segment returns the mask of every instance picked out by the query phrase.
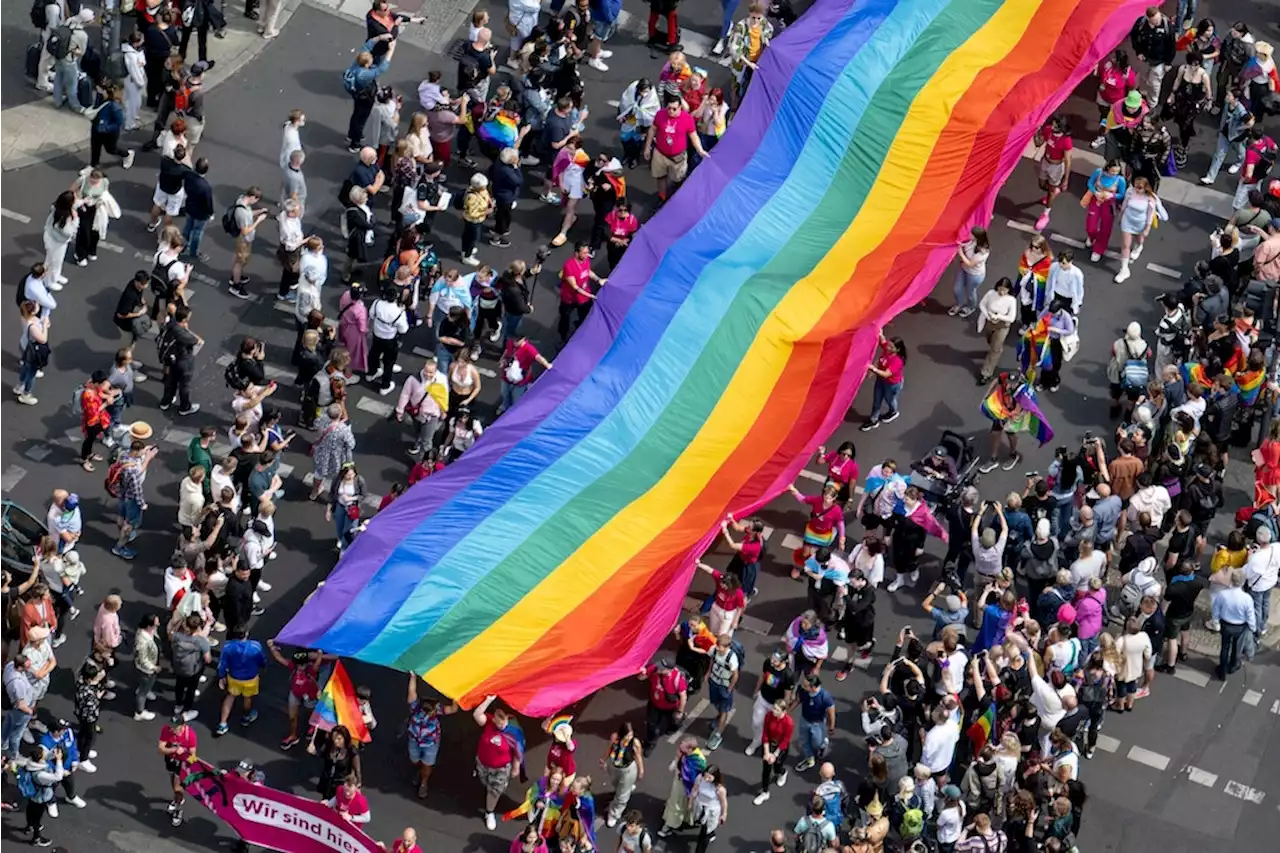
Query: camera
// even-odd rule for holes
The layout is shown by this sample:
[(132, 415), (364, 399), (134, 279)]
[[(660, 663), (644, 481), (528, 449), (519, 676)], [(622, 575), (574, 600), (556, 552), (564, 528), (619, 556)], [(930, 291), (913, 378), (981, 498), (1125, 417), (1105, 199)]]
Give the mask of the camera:
[(550, 247), (544, 244), (539, 246), (535, 251), (535, 257), (536, 263), (540, 265), (548, 259), (552, 253)]
[(942, 573), (941, 580), (950, 590), (953, 593), (959, 593), (963, 588), (956, 566), (952, 564), (944, 566)]

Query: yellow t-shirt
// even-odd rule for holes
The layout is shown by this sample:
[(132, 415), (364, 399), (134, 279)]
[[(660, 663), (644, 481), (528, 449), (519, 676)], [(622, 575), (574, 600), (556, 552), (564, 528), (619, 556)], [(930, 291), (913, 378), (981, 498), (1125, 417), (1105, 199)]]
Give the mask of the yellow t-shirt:
[(762, 52), (761, 35), (761, 28), (748, 28), (749, 43), (748, 46), (747, 57), (751, 62), (756, 63), (759, 59)]
[(1248, 559), (1248, 551), (1244, 549), (1237, 551), (1231, 551), (1223, 547), (1217, 549), (1213, 555), (1211, 562), (1211, 572), (1216, 573), (1225, 569), (1242, 568)]

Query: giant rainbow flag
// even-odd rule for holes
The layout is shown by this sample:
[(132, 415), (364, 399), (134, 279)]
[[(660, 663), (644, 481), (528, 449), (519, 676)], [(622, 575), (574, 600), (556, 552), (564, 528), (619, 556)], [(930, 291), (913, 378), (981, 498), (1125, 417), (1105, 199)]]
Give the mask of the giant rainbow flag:
[(493, 693), (530, 716), (551, 713), (638, 668), (660, 644), (679, 614), (698, 555), (711, 543), (726, 512), (749, 513), (780, 493), (845, 416), (885, 322), (927, 294), (952, 259), (957, 237), (989, 220), (996, 195), (1036, 129), (1126, 34), (1147, 0), (822, 0), (769, 46), (741, 111), (712, 154), (666, 207), (643, 227), (591, 314), (548, 374), (457, 463), (412, 489), (372, 520), (326, 583), (282, 632), (282, 640), (419, 674), (466, 707)]

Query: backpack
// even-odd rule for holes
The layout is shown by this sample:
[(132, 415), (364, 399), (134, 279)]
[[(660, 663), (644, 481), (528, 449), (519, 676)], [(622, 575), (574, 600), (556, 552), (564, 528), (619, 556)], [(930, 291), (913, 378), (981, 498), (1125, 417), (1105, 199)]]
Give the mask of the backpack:
[(1087, 676), (1076, 692), (1080, 703), (1086, 707), (1092, 709), (1100, 708), (1106, 700), (1105, 682), (1101, 679), (1092, 679)]
[(46, 5), (45, 0), (34, 0), (30, 12), (30, 19), (33, 26), (40, 30), (45, 29), (48, 25), (48, 20), (46, 12)]
[(173, 91), (173, 111), (176, 113), (185, 113), (188, 108), (190, 103), (191, 89), (185, 85)]
[(843, 804), (847, 792), (843, 784), (838, 781), (834, 780), (829, 783), (824, 782), (815, 788), (811, 796), (820, 796), (824, 803), (824, 817), (832, 822), (838, 830), (844, 822), (844, 813)]
[(678, 703), (680, 690), (671, 691), (669, 688), (672, 684), (678, 687), (683, 684), (683, 689), (687, 691), (689, 678), (682, 668), (676, 667), (670, 671), (666, 677), (661, 680), (661, 685), (664, 692), (664, 698), (669, 703)]
[(199, 674), (204, 665), (203, 655), (199, 646), (191, 635), (176, 633), (171, 638), (173, 671), (176, 675), (191, 676)]
[(237, 238), (241, 236), (241, 230), (236, 222), (235, 213), (238, 208), (248, 208), (238, 201), (225, 210), (221, 219), (221, 223), (224, 230), (228, 235)]
[(121, 482), (124, 463), (118, 454), (113, 458), (108, 467), (104, 480), (104, 488), (108, 495), (114, 498), (121, 498), (122, 490)]
[(150, 275), (149, 287), (159, 298), (168, 301), (172, 296), (173, 288), (169, 273), (173, 265), (180, 262), (175, 258), (162, 266), (161, 262), (157, 260)]
[(361, 84), (358, 72), (363, 69), (354, 61), (343, 73), (342, 80), (343, 87), (346, 92), (353, 97), (359, 97), (363, 95), (368, 95), (374, 87), (368, 84)]
[(157, 337), (157, 351), (160, 364), (164, 366), (174, 365), (178, 359), (179, 344), (175, 336), (170, 333), (171, 326), (167, 324), (160, 332)]
[(224, 379), (227, 386), (234, 390), (241, 391), (248, 387), (250, 383), (247, 377), (245, 377), (239, 368), (239, 360), (237, 359), (227, 365), (224, 374)]
[(1273, 145), (1263, 149), (1259, 152), (1260, 158), (1257, 164), (1255, 164), (1253, 175), (1255, 182), (1260, 182), (1266, 180), (1271, 173), (1276, 163), (1277, 157), (1276, 149)]
[(921, 837), (924, 829), (924, 815), (921, 808), (913, 808), (905, 811), (898, 829), (903, 841), (911, 841)]
[(797, 853), (821, 853), (828, 845), (824, 835), (824, 829), (832, 823), (825, 817), (815, 821), (810, 815), (805, 831), (797, 836), (796, 845)]
[(72, 34), (69, 26), (61, 25), (51, 31), (46, 43), (46, 50), (53, 59), (60, 60), (68, 56)]
[(1246, 43), (1240, 39), (1236, 38), (1231, 38), (1223, 45), (1223, 60), (1225, 66), (1238, 69), (1242, 68), (1248, 60), (1248, 47)]
[(1145, 391), (1149, 377), (1149, 368), (1147, 363), (1145, 350), (1136, 356), (1132, 352), (1130, 341), (1125, 341), (1125, 346), (1128, 357), (1123, 363), (1120, 373), (1120, 384), (1122, 389), (1126, 391)]
[(53, 798), (53, 788), (39, 785), (36, 781), (33, 772), (24, 766), (17, 774), (17, 786), (21, 794), (29, 800), (38, 803), (49, 803)]
[(738, 665), (740, 670), (744, 669), (746, 664), (745, 649), (741, 642), (736, 639), (732, 639), (730, 646), (730, 651), (737, 659)]

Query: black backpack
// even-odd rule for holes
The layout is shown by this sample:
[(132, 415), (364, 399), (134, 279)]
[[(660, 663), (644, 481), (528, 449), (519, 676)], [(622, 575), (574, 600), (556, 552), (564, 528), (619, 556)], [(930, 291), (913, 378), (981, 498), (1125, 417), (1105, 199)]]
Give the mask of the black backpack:
[(46, 50), (53, 59), (58, 60), (65, 58), (70, 51), (70, 44), (72, 36), (70, 27), (62, 24), (52, 30), (46, 43)]
[(157, 337), (157, 349), (159, 362), (166, 367), (171, 366), (177, 362), (180, 349), (180, 345), (176, 337), (171, 331), (174, 325), (173, 320), (166, 324)]
[(45, 0), (33, 0), (30, 15), (31, 22), (37, 29), (44, 30), (48, 25), (48, 21), (46, 13), (46, 5)]
[(243, 208), (247, 209), (247, 206), (237, 201), (225, 210), (221, 218), (221, 223), (224, 230), (229, 236), (239, 238), (241, 235), (241, 230), (235, 220), (235, 213), (238, 208)]
[(173, 283), (169, 276), (169, 272), (174, 264), (180, 263), (178, 259), (174, 259), (162, 265), (158, 260), (150, 274), (149, 287), (158, 298), (167, 301), (171, 299), (173, 294)]
[(1260, 153), (1260, 159), (1255, 165), (1253, 175), (1255, 182), (1260, 182), (1265, 180), (1269, 177), (1275, 166), (1277, 157), (1277, 153), (1275, 147), (1263, 149)]
[(234, 390), (241, 391), (248, 387), (250, 383), (248, 378), (239, 370), (239, 360), (237, 359), (228, 364), (224, 373), (224, 379), (228, 387)]

